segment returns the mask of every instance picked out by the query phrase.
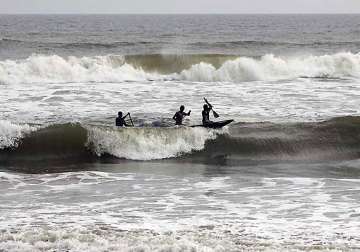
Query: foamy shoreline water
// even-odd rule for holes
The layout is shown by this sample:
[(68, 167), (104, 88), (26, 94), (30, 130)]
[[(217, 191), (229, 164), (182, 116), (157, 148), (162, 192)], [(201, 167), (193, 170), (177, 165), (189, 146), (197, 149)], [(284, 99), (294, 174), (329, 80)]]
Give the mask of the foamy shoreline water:
[[(0, 242), (0, 249), (18, 251), (67, 250), (76, 251), (89, 250), (112, 251), (129, 251), (136, 249), (147, 251), (160, 251), (167, 249), (178, 251), (235, 251), (243, 249), (248, 251), (269, 250), (289, 250), (293, 251), (314, 250), (352, 251), (360, 248), (360, 238), (357, 231), (358, 224), (357, 209), (356, 196), (351, 193), (359, 187), (359, 181), (355, 179), (340, 180), (336, 179), (300, 178), (263, 178), (255, 185), (250, 177), (241, 178), (235, 175), (203, 178), (197, 174), (201, 166), (194, 166), (196, 172), (190, 177), (186, 175), (165, 175), (104, 172), (85, 172), (36, 175), (11, 175), (7, 173), (0, 173), (2, 188), (7, 190), (0, 198), (4, 203), (15, 194), (19, 201), (7, 204), (13, 209), (11, 213), (2, 208), (2, 226)], [(342, 191), (346, 191), (339, 199), (336, 195)], [(57, 202), (63, 202), (60, 206)]]

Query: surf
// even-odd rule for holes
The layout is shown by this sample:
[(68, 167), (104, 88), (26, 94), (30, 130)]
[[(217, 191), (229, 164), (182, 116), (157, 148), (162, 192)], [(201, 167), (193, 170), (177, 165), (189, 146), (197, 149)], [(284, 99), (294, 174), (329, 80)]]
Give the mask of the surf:
[(100, 83), (107, 82), (142, 81), (166, 81), (170, 80), (179, 81), (214, 82), (240, 82), (263, 81), (272, 81), (302, 78), (360, 78), (360, 53), (343, 52), (330, 55), (279, 56), (268, 54), (258, 57), (246, 57), (234, 55), (112, 55), (85, 57), (77, 57), (73, 56), (65, 57), (57, 55), (39, 55), (35, 54), (25, 59), (0, 61), (0, 82), (4, 85), (34, 83), (76, 83), (91, 82)]
[[(21, 131), (15, 131), (9, 135), (2, 135), (3, 140), (3, 145), (0, 151), (0, 159), (9, 161), (20, 160), (49, 160), (60, 159), (89, 160), (108, 156), (110, 155), (119, 159), (140, 160), (151, 160), (173, 158), (189, 153), (203, 150), (207, 141), (216, 138), (219, 134), (223, 134), (227, 131), (216, 131), (203, 128), (179, 127), (146, 127), (120, 128), (105, 126), (83, 125), (79, 123), (69, 123), (65, 124), (57, 124), (41, 127), (33, 131), (27, 131), (27, 126), (23, 126), (25, 130)], [(18, 124), (15, 129), (23, 128)]]
[(3, 164), (21, 164), (25, 167), (35, 162), (40, 163), (55, 161), (59, 164), (70, 163), (76, 164), (102, 161), (116, 162), (116, 160), (135, 160), (140, 161), (163, 160), (170, 160), (181, 162), (219, 163), (219, 161), (230, 164), (234, 161), (258, 160), (288, 161), (295, 160), (310, 161), (356, 159), (360, 157), (359, 146), (360, 124), (360, 117), (340, 117), (320, 122), (287, 123), (279, 124), (267, 122), (241, 123), (233, 123), (227, 128), (216, 130), (203, 128), (179, 127), (145, 127), (123, 128), (75, 123), (57, 124), (42, 126), (19, 125), (9, 122), (2, 122), (0, 159)]

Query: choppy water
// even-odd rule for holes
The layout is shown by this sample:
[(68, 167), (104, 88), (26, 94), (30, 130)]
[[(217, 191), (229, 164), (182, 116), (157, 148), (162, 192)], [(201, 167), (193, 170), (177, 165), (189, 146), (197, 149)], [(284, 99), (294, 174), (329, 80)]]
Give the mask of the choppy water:
[[(16, 16), (2, 15), (0, 19), (0, 182), (0, 250), (11, 251), (300, 251), (306, 250), (355, 251), (360, 249), (359, 166), (360, 132), (359, 101), (360, 87), (360, 15), (144, 15)], [(184, 121), (186, 125), (200, 124), (203, 97), (208, 97), (223, 119), (236, 119), (229, 127), (219, 130), (173, 126), (172, 116), (181, 104), (192, 110), (191, 117)], [(117, 129), (113, 125), (117, 110), (131, 111), (136, 128)]]

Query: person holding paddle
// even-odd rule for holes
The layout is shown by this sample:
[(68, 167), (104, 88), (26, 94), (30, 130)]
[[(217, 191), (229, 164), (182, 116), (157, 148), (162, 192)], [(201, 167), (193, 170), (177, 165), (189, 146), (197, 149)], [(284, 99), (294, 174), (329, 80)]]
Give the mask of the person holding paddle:
[(205, 97), (204, 100), (206, 104), (203, 105), (202, 118), (202, 124), (200, 125), (193, 125), (189, 127), (201, 127), (213, 129), (219, 129), (229, 124), (234, 121), (233, 119), (220, 121), (215, 121), (215, 122), (210, 120), (210, 111), (212, 111), (213, 115), (215, 118), (219, 118), (219, 114), (214, 111), (213, 107), (208, 101)]
[(209, 118), (211, 109), (213, 112), (213, 114), (215, 118), (217, 118), (220, 116), (213, 110), (213, 106), (208, 102), (206, 98), (204, 98), (204, 101), (207, 103), (203, 105), (202, 118), (202, 122), (204, 126), (205, 126), (212, 123), (212, 122)]
[[(118, 113), (118, 117), (116, 119), (116, 126), (121, 127), (125, 126), (127, 127), (131, 126), (133, 127), (134, 125), (132, 119), (130, 115), (130, 113), (127, 113), (124, 117), (123, 114), (120, 110)], [(131, 124), (128, 124), (125, 119), (127, 117), (129, 117)]]

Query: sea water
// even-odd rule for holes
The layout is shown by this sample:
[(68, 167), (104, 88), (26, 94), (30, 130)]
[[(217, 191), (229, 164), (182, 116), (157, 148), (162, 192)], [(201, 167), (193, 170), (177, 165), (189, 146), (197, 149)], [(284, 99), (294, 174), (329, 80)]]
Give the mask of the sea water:
[[(360, 251), (360, 162), (360, 100), (360, 15), (1, 15), (0, 23), (0, 251), (314, 251)], [(201, 123), (202, 98), (206, 96), (222, 119), (235, 119), (234, 123), (220, 130), (173, 126), (172, 117), (182, 104), (192, 113), (183, 123), (188, 126)], [(119, 110), (131, 113), (136, 128), (114, 128), (115, 118)]]

